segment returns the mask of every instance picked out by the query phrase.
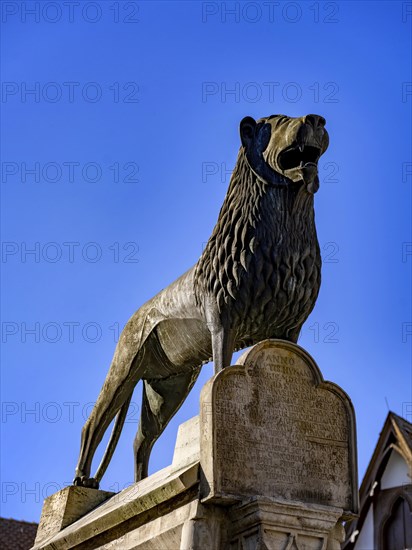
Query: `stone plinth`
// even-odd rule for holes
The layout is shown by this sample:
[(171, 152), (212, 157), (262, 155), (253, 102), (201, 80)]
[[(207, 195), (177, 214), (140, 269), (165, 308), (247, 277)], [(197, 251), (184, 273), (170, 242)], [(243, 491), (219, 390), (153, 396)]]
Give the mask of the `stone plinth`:
[(114, 495), (116, 493), (75, 486), (69, 486), (45, 499), (35, 541), (36, 545), (63, 529), (85, 515), (89, 512)]
[(73, 548), (136, 550), (286, 550), (300, 548), (307, 550), (340, 550), (343, 539), (342, 520), (354, 516), (358, 509), (354, 413), (349, 398), (338, 386), (324, 380), (313, 359), (300, 347), (283, 341), (269, 340), (255, 346), (242, 356), (236, 365), (228, 368), (212, 378), (202, 390), (199, 416), (180, 425), (172, 465), (131, 486), (98, 505), (94, 500), (100, 491), (90, 490), (90, 509), (78, 507), (78, 520), (72, 518), (67, 526), (59, 522), (59, 509), (46, 502), (34, 550), (67, 550)]

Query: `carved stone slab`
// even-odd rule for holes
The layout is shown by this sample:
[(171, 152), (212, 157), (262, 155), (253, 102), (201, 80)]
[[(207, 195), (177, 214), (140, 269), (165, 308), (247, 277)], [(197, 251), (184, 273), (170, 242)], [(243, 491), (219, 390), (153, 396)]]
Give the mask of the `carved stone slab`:
[(321, 372), (309, 354), (299, 346), (282, 340), (266, 340), (247, 351), (234, 366), (225, 369), (212, 378), (202, 390), (200, 419), (202, 480), (201, 491), (203, 502), (230, 503), (245, 497), (264, 496), (337, 507), (344, 510), (347, 517), (358, 511), (356, 446), (354, 412), (350, 399), (343, 390), (333, 383), (324, 381)]
[(195, 462), (199, 462), (200, 454), (199, 422), (199, 416), (195, 416), (185, 422), (179, 426), (175, 447), (173, 458), (172, 467), (174, 469), (180, 468), (187, 465)]
[(57, 533), (80, 518), (82, 517), (105, 501), (112, 497), (116, 493), (81, 487), (68, 486), (45, 499), (35, 542), (36, 545), (40, 543), (55, 533)]

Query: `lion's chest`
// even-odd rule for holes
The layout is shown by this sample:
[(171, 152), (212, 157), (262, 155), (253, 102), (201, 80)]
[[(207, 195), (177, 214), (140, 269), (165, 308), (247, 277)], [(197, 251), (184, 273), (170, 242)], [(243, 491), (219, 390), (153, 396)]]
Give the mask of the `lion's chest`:
[(268, 337), (287, 338), (293, 329), (301, 326), (313, 307), (320, 287), (320, 259), (318, 247), (316, 241), (311, 245), (279, 248), (269, 243), (262, 243), (249, 263), (249, 272), (245, 274), (234, 304), (237, 318), (238, 333), (244, 338), (260, 339)]

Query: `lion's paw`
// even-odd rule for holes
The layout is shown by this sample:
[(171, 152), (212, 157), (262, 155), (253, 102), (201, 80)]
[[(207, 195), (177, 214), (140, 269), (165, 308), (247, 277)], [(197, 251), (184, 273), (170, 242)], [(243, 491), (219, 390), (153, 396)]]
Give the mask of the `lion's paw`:
[(86, 487), (88, 488), (99, 489), (99, 484), (97, 480), (93, 478), (90, 478), (86, 476), (77, 476), (73, 481), (73, 485), (76, 486)]

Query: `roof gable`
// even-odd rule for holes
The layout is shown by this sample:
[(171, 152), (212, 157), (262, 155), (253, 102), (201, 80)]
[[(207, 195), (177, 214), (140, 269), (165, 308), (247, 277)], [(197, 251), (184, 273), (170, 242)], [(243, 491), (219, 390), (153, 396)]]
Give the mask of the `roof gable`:
[(354, 543), (350, 543), (350, 535), (356, 531), (361, 531), (372, 502), (372, 498), (375, 491), (379, 486), (392, 453), (397, 452), (405, 461), (410, 481), (412, 483), (412, 424), (406, 420), (392, 412), (389, 412), (379, 436), (378, 440), (360, 487), (360, 511), (359, 518), (348, 524), (347, 531), (347, 535), (348, 539), (343, 547), (348, 550), (354, 547)]

